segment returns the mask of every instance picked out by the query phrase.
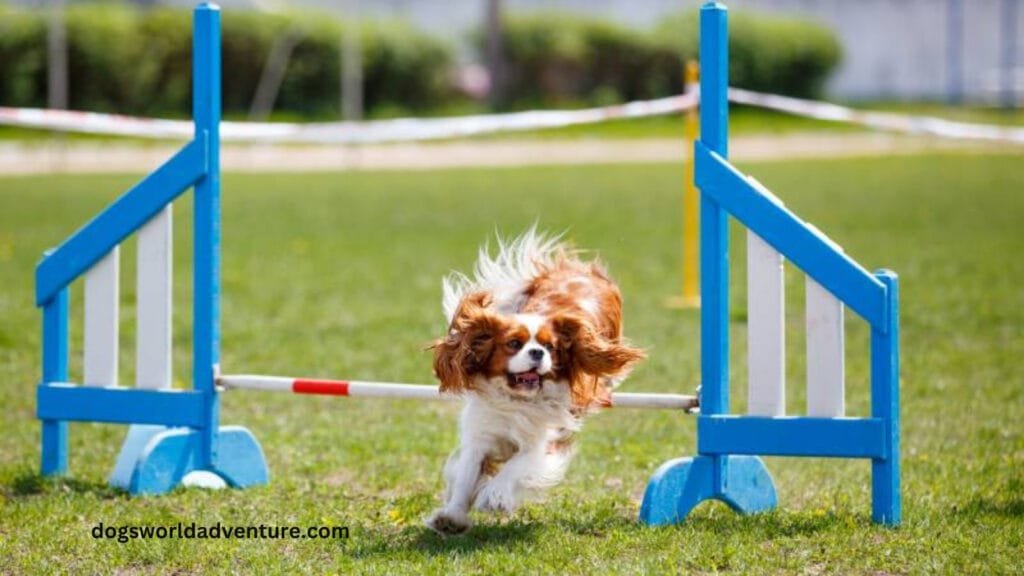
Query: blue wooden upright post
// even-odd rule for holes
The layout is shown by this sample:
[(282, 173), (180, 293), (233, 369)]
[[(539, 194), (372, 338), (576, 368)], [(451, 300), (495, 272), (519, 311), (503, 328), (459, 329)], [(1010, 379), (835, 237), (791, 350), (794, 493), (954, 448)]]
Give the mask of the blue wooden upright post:
[(220, 195), (219, 132), (221, 95), (220, 40), (220, 8), (204, 2), (195, 9), (193, 44), (193, 111), (196, 139), (206, 139), (206, 175), (197, 182), (194, 191), (194, 295), (193, 380), (195, 389), (206, 396), (207, 427), (201, 431), (199, 461), (202, 468), (216, 467), (219, 418), (219, 398), (215, 385), (216, 372), (219, 366), (219, 314)]
[[(701, 194), (701, 291), (703, 308), (701, 318), (701, 413), (710, 415), (729, 413), (729, 258), (728, 213), (706, 194)], [(700, 12), (701, 96), (701, 143), (724, 158), (728, 157), (728, 42), (727, 9), (720, 4), (706, 4)], [(728, 463), (726, 458), (712, 456), (714, 492), (724, 492)]]
[[(43, 331), (42, 370), (43, 384), (58, 382), (66, 382), (68, 378), (68, 327), (69, 305), (68, 289), (64, 288), (51, 300), (43, 305)], [(55, 420), (43, 420), (41, 435), (41, 474), (46, 475), (64, 474), (67, 470), (67, 422)]]
[(885, 269), (874, 274), (887, 288), (886, 326), (873, 326), (871, 333), (871, 415), (884, 421), (885, 443), (889, 444), (885, 457), (872, 459), (872, 516), (874, 521), (890, 526), (897, 526), (901, 520), (900, 474), (899, 377), (899, 338), (898, 279), (896, 274)]

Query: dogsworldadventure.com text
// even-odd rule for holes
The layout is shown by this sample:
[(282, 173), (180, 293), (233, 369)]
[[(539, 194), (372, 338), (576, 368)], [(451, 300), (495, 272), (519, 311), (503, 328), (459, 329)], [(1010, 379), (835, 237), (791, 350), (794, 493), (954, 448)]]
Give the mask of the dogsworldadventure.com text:
[(349, 539), (349, 528), (344, 526), (314, 526), (246, 525), (225, 525), (219, 522), (211, 524), (199, 524), (195, 522), (164, 525), (107, 525), (101, 522), (91, 529), (92, 538), (114, 540), (120, 543), (138, 539)]

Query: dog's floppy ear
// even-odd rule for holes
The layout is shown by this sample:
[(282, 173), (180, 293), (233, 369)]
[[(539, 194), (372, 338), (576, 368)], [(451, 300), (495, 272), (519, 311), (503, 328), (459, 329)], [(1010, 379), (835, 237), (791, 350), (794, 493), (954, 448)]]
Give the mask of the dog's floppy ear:
[(498, 334), (506, 327), (501, 317), (488, 309), (491, 298), (488, 293), (478, 292), (464, 297), (450, 325), (448, 335), (434, 344), (434, 371), (440, 382), (440, 391), (445, 392), (460, 392), (473, 388), (473, 376), (484, 369), (490, 360)]
[(577, 405), (585, 405), (602, 396), (601, 381), (606, 378), (624, 377), (635, 364), (646, 357), (645, 351), (614, 341), (610, 341), (596, 332), (588, 320), (577, 315), (569, 314), (552, 318), (552, 325), (556, 334), (559, 355), (569, 372), (573, 396)]
[(562, 315), (553, 319), (552, 323), (558, 339), (559, 347), (576, 368), (591, 375), (608, 377), (621, 375), (646, 356), (642, 350), (609, 340), (598, 334), (587, 320), (576, 315)]

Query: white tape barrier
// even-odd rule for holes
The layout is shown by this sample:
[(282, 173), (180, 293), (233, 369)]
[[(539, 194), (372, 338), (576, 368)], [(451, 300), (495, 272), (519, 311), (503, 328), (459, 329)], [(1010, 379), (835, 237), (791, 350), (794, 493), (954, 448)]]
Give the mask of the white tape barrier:
[[(677, 113), (697, 105), (697, 95), (692, 93), (653, 100), (631, 102), (626, 104), (577, 110), (537, 111), (439, 118), (410, 118), (357, 122), (311, 123), (265, 123), (225, 121), (221, 123), (221, 139), (228, 142), (342, 144), (358, 144), (445, 139), (500, 132), (519, 131), (598, 123), (610, 120), (645, 117)], [(155, 119), (74, 111), (0, 107), (0, 124), (72, 132), (129, 136), (145, 138), (191, 138), (194, 130), (192, 122)]]
[[(541, 129), (678, 113), (698, 105), (699, 94), (695, 92), (671, 97), (589, 109), (558, 111), (531, 111), (501, 114), (435, 118), (407, 118), (361, 122), (287, 123), (221, 122), (221, 139), (227, 142), (333, 144), (359, 144), (446, 139), (493, 133)], [(1019, 144), (1024, 144), (1024, 128), (957, 122), (940, 118), (858, 110), (829, 103), (730, 88), (729, 101), (823, 120), (852, 123), (882, 130), (955, 139), (971, 139)], [(0, 107), (0, 125), (7, 125), (70, 132), (116, 135), (158, 139), (172, 138), (187, 139), (192, 137), (194, 128), (191, 122), (73, 111)]]
[(1020, 144), (1024, 144), (1024, 128), (960, 122), (934, 117), (859, 110), (819, 101), (807, 100), (771, 94), (761, 93), (730, 87), (729, 98), (731, 102), (784, 112), (795, 115), (829, 121), (851, 123), (886, 131), (935, 136), (954, 139), (971, 139)]

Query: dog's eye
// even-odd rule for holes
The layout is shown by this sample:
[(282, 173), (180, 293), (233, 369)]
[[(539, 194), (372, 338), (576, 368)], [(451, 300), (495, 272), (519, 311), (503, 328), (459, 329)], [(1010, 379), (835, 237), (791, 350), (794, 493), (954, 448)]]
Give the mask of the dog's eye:
[(507, 345), (511, 350), (519, 350), (524, 345), (521, 341), (517, 339), (513, 339), (508, 342)]
[(544, 348), (548, 350), (549, 352), (553, 352), (555, 351), (555, 347), (553, 343), (546, 343), (545, 345), (544, 343)]

